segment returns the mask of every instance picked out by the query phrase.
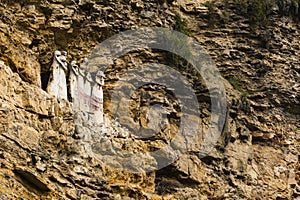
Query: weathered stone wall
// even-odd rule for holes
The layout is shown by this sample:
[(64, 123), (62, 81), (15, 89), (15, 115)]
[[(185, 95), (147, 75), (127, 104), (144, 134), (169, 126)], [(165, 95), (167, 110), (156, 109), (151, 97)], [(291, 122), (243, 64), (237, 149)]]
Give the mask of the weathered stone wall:
[[(299, 108), (299, 25), (288, 18), (281, 18), (274, 13), (271, 24), (252, 30), (246, 19), (238, 14), (230, 3), (217, 3), (209, 9), (200, 1), (82, 1), (43, 0), (39, 1), (0, 1), (0, 60), (6, 62), (0, 66), (0, 141), (0, 198), (7, 199), (143, 199), (296, 199), (300, 196), (299, 180)], [(118, 77), (125, 73), (127, 69), (146, 62), (160, 62), (168, 64), (165, 54), (148, 50), (134, 52), (117, 60), (106, 71), (107, 76), (104, 103), (108, 127), (105, 134), (86, 125), (74, 124), (74, 115), (70, 103), (52, 98), (40, 88), (41, 81), (44, 89), (47, 83), (54, 50), (67, 50), (69, 54), (68, 59), (82, 61), (97, 44), (115, 33), (132, 28), (146, 26), (174, 27), (176, 14), (180, 14), (185, 22), (190, 33), (210, 54), (215, 61), (224, 78), (224, 83), (227, 90), (228, 115), (227, 124), (216, 148), (207, 156), (200, 159), (197, 154), (198, 146), (197, 142), (189, 151), (173, 164), (156, 172), (135, 174), (114, 170), (92, 157), (85, 144), (95, 139), (86, 136), (101, 137), (101, 147), (106, 153), (116, 147), (130, 151), (143, 152), (164, 146), (169, 135), (161, 132), (158, 138), (150, 142), (137, 139), (130, 134), (131, 127), (120, 127), (110, 116), (111, 106), (109, 97)], [(147, 111), (147, 99), (154, 99), (153, 103), (171, 103), (169, 108), (173, 113), (177, 113), (175, 98), (159, 98), (165, 92), (162, 88), (151, 86), (139, 89), (133, 98), (132, 108), (142, 104)], [(193, 85), (201, 102), (203, 123), (210, 116), (205, 89), (195, 74), (186, 73)], [(132, 109), (131, 118), (147, 128), (147, 120), (145, 116)], [(171, 115), (175, 121), (173, 129), (177, 129), (178, 116)], [(79, 113), (75, 118), (80, 122), (86, 116)], [(145, 99), (138, 98), (139, 94), (147, 94)], [(117, 163), (107, 157), (107, 162)]]
[[(87, 142), (91, 141), (82, 139), (88, 135), (91, 130), (87, 129), (83, 131), (77, 125), (76, 132), (74, 124), (73, 113), (70, 103), (65, 100), (58, 100), (50, 96), (41, 89), (36, 86), (30, 85), (22, 81), (18, 74), (12, 72), (10, 68), (2, 64), (0, 71), (0, 75), (2, 80), (0, 96), (1, 102), (1, 148), (0, 152), (1, 156), (1, 180), (0, 193), (4, 199), (13, 199), (21, 197), (28, 199), (58, 199), (62, 198), (79, 199), (85, 199), (107, 197), (128, 196), (131, 192), (133, 196), (147, 196), (147, 192), (154, 192), (154, 174), (132, 174), (112, 169), (103, 165), (91, 155), (82, 141)], [(108, 133), (123, 133), (112, 124), (109, 127)], [(115, 144), (123, 144), (116, 138)], [(91, 138), (92, 142), (96, 138)], [(108, 144), (103, 141), (103, 145)]]

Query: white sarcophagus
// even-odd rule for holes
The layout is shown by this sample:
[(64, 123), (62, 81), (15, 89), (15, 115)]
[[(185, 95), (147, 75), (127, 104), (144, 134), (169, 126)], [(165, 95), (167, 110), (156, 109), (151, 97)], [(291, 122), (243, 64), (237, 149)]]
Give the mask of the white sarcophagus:
[(49, 94), (61, 99), (68, 99), (67, 96), (67, 86), (66, 77), (67, 67), (66, 56), (66, 52), (62, 55), (60, 51), (55, 51), (54, 56), (53, 62), (51, 68), (51, 73), (49, 82), (46, 90), (48, 93)]
[(92, 85), (92, 80), (93, 82), (90, 72), (88, 72), (87, 71), (86, 76), (84, 83), (84, 97), (83, 101), (84, 99), (83, 106), (83, 111), (88, 112), (90, 112), (90, 104)]
[(79, 110), (78, 90), (78, 80), (79, 72), (78, 70), (79, 68), (76, 62), (77, 61), (72, 61), (70, 65), (69, 85), (70, 100), (73, 102), (73, 107), (75, 110)]
[(84, 86), (85, 74), (84, 70), (80, 68), (78, 71), (79, 73), (78, 72), (77, 87), (78, 95), (76, 99), (77, 99), (78, 110), (79, 110), (83, 111), (84, 107), (84, 97), (85, 99)]
[(91, 109), (94, 114), (94, 118), (93, 120), (96, 126), (98, 126), (104, 123), (103, 110), (103, 88), (105, 75), (104, 74), (102, 71), (98, 71), (97, 75), (96, 73), (95, 83), (92, 90), (91, 105)]

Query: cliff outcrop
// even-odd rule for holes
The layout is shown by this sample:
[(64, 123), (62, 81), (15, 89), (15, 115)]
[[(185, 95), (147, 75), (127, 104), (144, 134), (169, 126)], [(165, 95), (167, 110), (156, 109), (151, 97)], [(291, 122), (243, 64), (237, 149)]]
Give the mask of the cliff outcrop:
[[(275, 7), (268, 15), (268, 23), (257, 25), (239, 11), (235, 1), (222, 1), (210, 2), (189, 0), (185, 1), (94, 1), (31, 0), (27, 1), (0, 1), (0, 141), (0, 199), (198, 199), (300, 199), (300, 156), (299, 152), (300, 130), (300, 69), (299, 56), (300, 52), (299, 27), (297, 20), (281, 14)], [(96, 129), (88, 124), (84, 113), (74, 113), (71, 102), (51, 96), (44, 91), (48, 83), (54, 50), (68, 51), (68, 60), (83, 61), (99, 43), (112, 36), (125, 30), (134, 30), (140, 27), (163, 27), (180, 31), (188, 35), (198, 42), (211, 56), (222, 76), (226, 90), (227, 112), (222, 134), (213, 150), (204, 157), (199, 156), (200, 140), (193, 143), (192, 147), (173, 163), (161, 169), (148, 172), (135, 168), (136, 173), (120, 170), (120, 167), (140, 163), (137, 159), (119, 161), (110, 156), (117, 153), (116, 148), (132, 154), (156, 150), (168, 145), (169, 141), (180, 127), (181, 112), (179, 108), (179, 102), (170, 91), (156, 84), (139, 88), (132, 96), (130, 117), (131, 126), (117, 119), (112, 114), (116, 106), (121, 109), (123, 105), (113, 101), (113, 91), (120, 78), (129, 70), (148, 62), (168, 64), (185, 76), (192, 86), (199, 101), (200, 115), (197, 119), (201, 121), (203, 130), (208, 128), (211, 115), (209, 94), (203, 80), (183, 61), (167, 53), (149, 49), (131, 52), (115, 60), (106, 70), (104, 108), (107, 130)], [(170, 129), (159, 129), (158, 134), (148, 139), (136, 137), (134, 124), (143, 127), (146, 135), (156, 130), (148, 120), (149, 109), (160, 109), (160, 107), (150, 107), (155, 104), (162, 105), (167, 108), (165, 114), (171, 122)], [(157, 165), (147, 153), (142, 161), (150, 167)], [(137, 75), (136, 79), (149, 78)], [(92, 153), (96, 148), (98, 155)], [(154, 112), (152, 117), (158, 119)]]

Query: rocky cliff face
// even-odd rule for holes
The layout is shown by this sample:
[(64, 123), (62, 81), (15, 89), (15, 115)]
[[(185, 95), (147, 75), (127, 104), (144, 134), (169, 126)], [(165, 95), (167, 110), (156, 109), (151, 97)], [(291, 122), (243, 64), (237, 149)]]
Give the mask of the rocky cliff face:
[[(299, 117), (300, 113), (299, 56), (299, 24), (288, 17), (281, 17), (274, 11), (270, 19), (270, 23), (254, 29), (246, 18), (240, 15), (234, 3), (229, 2), (206, 3), (202, 1), (140, 1), (136, 0), (124, 1), (72, 1), (48, 0), (32, 1), (0, 1), (0, 14), (0, 123), (0, 195), (1, 199), (199, 199), (300, 199), (299, 147), (300, 131)], [(105, 107), (107, 122), (107, 129), (105, 133), (83, 123), (86, 116), (82, 113), (74, 113), (70, 102), (52, 97), (43, 90), (47, 86), (54, 49), (69, 51), (68, 59), (82, 61), (100, 42), (119, 32), (144, 26), (173, 28), (186, 32), (201, 44), (214, 60), (224, 79), (228, 109), (225, 128), (215, 148), (205, 157), (199, 157), (199, 148), (201, 140), (195, 142), (187, 152), (170, 165), (157, 171), (135, 173), (119, 170), (119, 166), (130, 164), (137, 160), (125, 160), (123, 164), (110, 157), (116, 149), (125, 150), (132, 153), (152, 151), (164, 147), (179, 127), (180, 115), (179, 103), (170, 92), (159, 86), (155, 85), (139, 88), (132, 97), (130, 118), (132, 122), (150, 131), (147, 116), (149, 105), (157, 104), (166, 105), (171, 128), (169, 132), (160, 130), (158, 135), (150, 140), (141, 139), (134, 136), (135, 127), (121, 125), (110, 116), (115, 106), (123, 107), (110, 99), (119, 78), (129, 69), (150, 61), (169, 64), (186, 76), (195, 89), (201, 111), (201, 121), (205, 130), (210, 116), (208, 92), (198, 74), (175, 64), (165, 52), (159, 52), (148, 49), (130, 53), (118, 59), (106, 70)], [(108, 156), (94, 157), (89, 144), (98, 139), (100, 146), (92, 146)], [(149, 156), (143, 159), (150, 166), (155, 165)]]

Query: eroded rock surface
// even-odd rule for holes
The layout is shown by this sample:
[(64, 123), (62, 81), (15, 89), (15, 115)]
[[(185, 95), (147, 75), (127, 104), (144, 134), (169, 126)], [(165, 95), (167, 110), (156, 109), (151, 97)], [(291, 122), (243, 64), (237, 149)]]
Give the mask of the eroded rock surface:
[[(299, 24), (290, 18), (273, 13), (271, 23), (255, 29), (249, 25), (249, 21), (239, 14), (231, 1), (224, 3), (206, 4), (202, 1), (101, 1), (75, 1), (45, 0), (39, 1), (0, 1), (0, 8), (0, 137), (0, 199), (198, 199), (300, 199), (299, 148), (300, 133), (299, 114), (300, 105), (299, 68)], [(115, 169), (111, 166), (129, 165), (137, 160), (126, 160), (120, 164), (112, 156), (116, 149), (131, 153), (152, 151), (164, 147), (179, 127), (180, 113), (177, 100), (169, 90), (157, 85), (150, 85), (140, 88), (132, 96), (130, 107), (129, 123), (116, 120), (111, 114), (115, 106), (123, 107), (110, 99), (113, 89), (121, 76), (131, 69), (148, 62), (170, 64), (168, 54), (147, 49), (131, 53), (113, 61), (106, 71), (107, 78), (104, 90), (104, 110), (106, 114), (106, 129), (96, 128), (84, 123), (85, 113), (74, 113), (71, 103), (51, 97), (43, 90), (47, 86), (50, 67), (54, 50), (69, 50), (68, 60), (82, 61), (98, 43), (120, 31), (146, 26), (155, 26), (171, 28), (179, 27), (178, 15), (186, 23), (189, 34), (205, 48), (214, 60), (224, 79), (227, 95), (228, 112), (224, 129), (215, 148), (205, 157), (198, 156), (202, 138), (193, 142), (188, 151), (169, 166), (153, 172), (132, 173)], [(179, 68), (173, 67), (187, 77), (195, 90), (199, 103), (202, 128), (207, 130), (210, 114), (210, 103), (206, 88), (199, 76), (187, 67)], [(171, 122), (168, 129), (154, 127), (164, 118), (151, 110), (160, 108), (151, 106), (157, 104), (166, 107), (165, 113)], [(157, 134), (148, 141), (134, 135), (138, 126), (142, 127), (146, 136), (152, 135), (154, 128)], [(145, 156), (143, 161), (151, 168), (157, 164), (149, 157)], [(102, 160), (93, 155), (93, 149), (102, 156)]]

